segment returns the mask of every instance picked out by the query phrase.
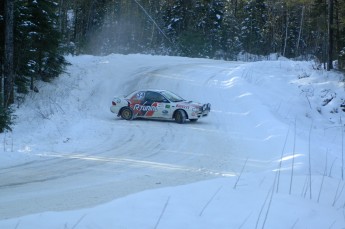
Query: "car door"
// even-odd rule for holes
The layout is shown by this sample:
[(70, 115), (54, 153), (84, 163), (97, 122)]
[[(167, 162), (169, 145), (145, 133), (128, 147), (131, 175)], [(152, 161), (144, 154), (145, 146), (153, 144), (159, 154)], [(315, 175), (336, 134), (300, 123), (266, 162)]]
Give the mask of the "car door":
[(169, 118), (170, 113), (170, 109), (169, 102), (164, 96), (157, 92), (153, 91), (147, 91), (145, 94), (145, 109), (147, 110), (145, 115), (146, 117), (159, 118)]
[(130, 104), (131, 109), (132, 108), (135, 117), (140, 117), (144, 116), (146, 112), (142, 104), (144, 104), (145, 100), (145, 91), (139, 91), (134, 94), (133, 95), (129, 100)]

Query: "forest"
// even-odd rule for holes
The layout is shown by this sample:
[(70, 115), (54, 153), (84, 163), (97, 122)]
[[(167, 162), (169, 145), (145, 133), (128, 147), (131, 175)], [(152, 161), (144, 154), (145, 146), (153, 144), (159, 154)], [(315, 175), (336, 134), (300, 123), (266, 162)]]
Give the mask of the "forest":
[(237, 60), (239, 53), (249, 54), (247, 61), (255, 61), (257, 57), (264, 58), (273, 53), (296, 60), (315, 60), (320, 68), (341, 70), (345, 68), (345, 1), (341, 0), (5, 0), (0, 2), (0, 74), (1, 78), (0, 91), (0, 131), (9, 130), (13, 119), (11, 112), (15, 101), (21, 101), (30, 90), (38, 92), (34, 84), (38, 81), (49, 81), (63, 73), (68, 64), (63, 56), (84, 54), (99, 55), (140, 53), (144, 54), (181, 56), (229, 60)]

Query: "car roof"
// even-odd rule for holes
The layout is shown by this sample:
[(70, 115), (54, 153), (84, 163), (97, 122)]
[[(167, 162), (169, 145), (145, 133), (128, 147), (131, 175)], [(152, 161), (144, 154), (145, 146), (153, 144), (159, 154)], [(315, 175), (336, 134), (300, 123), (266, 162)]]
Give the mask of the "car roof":
[(139, 91), (146, 91), (159, 92), (163, 92), (168, 90), (158, 89), (144, 89), (142, 90), (136, 90)]
[(164, 92), (168, 91), (167, 90), (157, 89), (140, 89), (142, 90), (137, 90), (133, 91), (126, 96), (124, 97), (130, 96), (136, 93), (141, 92), (145, 92), (150, 91), (159, 93)]

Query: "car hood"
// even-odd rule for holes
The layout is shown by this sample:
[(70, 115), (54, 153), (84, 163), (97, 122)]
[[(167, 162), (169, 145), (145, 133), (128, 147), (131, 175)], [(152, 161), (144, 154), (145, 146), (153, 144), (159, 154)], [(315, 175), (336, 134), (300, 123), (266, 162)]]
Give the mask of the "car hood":
[(204, 105), (202, 104), (197, 102), (189, 101), (180, 101), (182, 102), (177, 102), (176, 105), (179, 106), (189, 107), (196, 108), (201, 107)]

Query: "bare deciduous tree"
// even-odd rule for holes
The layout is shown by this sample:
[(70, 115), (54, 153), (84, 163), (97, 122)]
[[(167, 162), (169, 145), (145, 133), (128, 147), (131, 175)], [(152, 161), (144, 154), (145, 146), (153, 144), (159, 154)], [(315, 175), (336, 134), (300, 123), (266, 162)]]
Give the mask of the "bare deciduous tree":
[(327, 71), (330, 71), (330, 69), (333, 69), (333, 31), (333, 9), (334, 7), (333, 0), (328, 0), (328, 48), (327, 65)]

